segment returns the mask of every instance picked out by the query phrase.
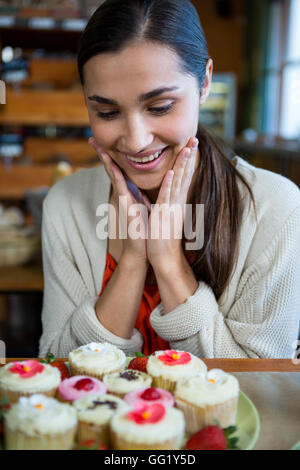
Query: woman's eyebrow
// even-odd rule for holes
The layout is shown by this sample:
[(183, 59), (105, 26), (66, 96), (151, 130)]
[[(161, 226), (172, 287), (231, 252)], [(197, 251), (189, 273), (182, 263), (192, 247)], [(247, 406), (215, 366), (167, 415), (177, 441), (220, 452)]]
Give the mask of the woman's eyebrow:
[[(173, 87), (162, 87), (151, 91), (147, 93), (143, 94), (138, 97), (138, 102), (141, 103), (155, 97), (159, 96), (164, 93), (177, 90), (180, 88), (175, 86)], [(116, 106), (118, 106), (118, 105), (117, 101), (97, 95), (92, 95), (87, 98), (91, 101), (95, 101), (101, 104), (108, 104)]]

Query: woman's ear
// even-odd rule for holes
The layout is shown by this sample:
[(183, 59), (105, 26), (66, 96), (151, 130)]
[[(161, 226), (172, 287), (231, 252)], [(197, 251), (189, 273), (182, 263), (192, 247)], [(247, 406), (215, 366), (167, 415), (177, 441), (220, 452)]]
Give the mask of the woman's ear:
[(200, 106), (204, 104), (209, 95), (211, 87), (212, 78), (213, 70), (213, 63), (212, 59), (208, 59), (206, 66), (206, 71), (205, 82), (203, 87), (201, 91), (200, 102)]

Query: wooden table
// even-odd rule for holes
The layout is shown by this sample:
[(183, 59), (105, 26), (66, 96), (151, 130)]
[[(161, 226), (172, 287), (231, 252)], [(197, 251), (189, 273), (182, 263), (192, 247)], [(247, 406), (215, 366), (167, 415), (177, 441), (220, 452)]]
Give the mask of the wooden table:
[[(299, 362), (298, 364), (294, 364), (291, 359), (225, 359), (203, 359), (209, 369), (216, 368), (220, 368), (227, 372), (300, 372), (300, 358), (297, 362)], [(19, 361), (29, 359), (27, 358), (7, 358), (5, 362)], [(64, 361), (68, 361), (68, 358), (61, 358), (57, 360)]]

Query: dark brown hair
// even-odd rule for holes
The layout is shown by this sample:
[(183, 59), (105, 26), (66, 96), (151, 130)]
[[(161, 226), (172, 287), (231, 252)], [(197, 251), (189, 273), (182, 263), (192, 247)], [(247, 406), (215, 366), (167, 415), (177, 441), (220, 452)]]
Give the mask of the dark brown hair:
[[(205, 36), (196, 9), (189, 0), (106, 0), (95, 12), (89, 21), (80, 39), (78, 54), (78, 69), (81, 82), (84, 86), (84, 65), (88, 59), (99, 53), (118, 52), (138, 39), (142, 39), (166, 45), (178, 54), (182, 71), (197, 78), (200, 93), (205, 82), (206, 67), (209, 57)], [(192, 203), (195, 208), (197, 204), (204, 204), (205, 227), (204, 232), (204, 247), (195, 253), (196, 258), (191, 267), (197, 279), (205, 282), (212, 288), (217, 299), (219, 299), (229, 283), (238, 257), (240, 233), (243, 211), (243, 203), (238, 184), (238, 179), (250, 194), (250, 201), (254, 199), (251, 189), (242, 175), (238, 172), (230, 158), (209, 132), (199, 125), (197, 136), (199, 140), (200, 160)], [(195, 226), (195, 212), (193, 218), (193, 229)], [(188, 240), (183, 239), (183, 244)]]

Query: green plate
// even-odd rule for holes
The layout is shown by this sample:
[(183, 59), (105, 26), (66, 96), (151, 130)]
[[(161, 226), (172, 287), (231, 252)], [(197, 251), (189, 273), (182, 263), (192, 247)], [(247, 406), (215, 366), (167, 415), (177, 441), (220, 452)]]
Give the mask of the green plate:
[(300, 450), (300, 441), (294, 445), (291, 450)]
[[(259, 435), (260, 429), (260, 421), (258, 411), (253, 403), (246, 394), (240, 391), (238, 404), (237, 417), (236, 423), (237, 429), (236, 433), (231, 436), (234, 437), (238, 437), (238, 444), (239, 449), (244, 450), (249, 450), (253, 449), (257, 441)], [(127, 357), (126, 363), (126, 367), (133, 358), (134, 357)], [(188, 437), (187, 435), (185, 441)]]

